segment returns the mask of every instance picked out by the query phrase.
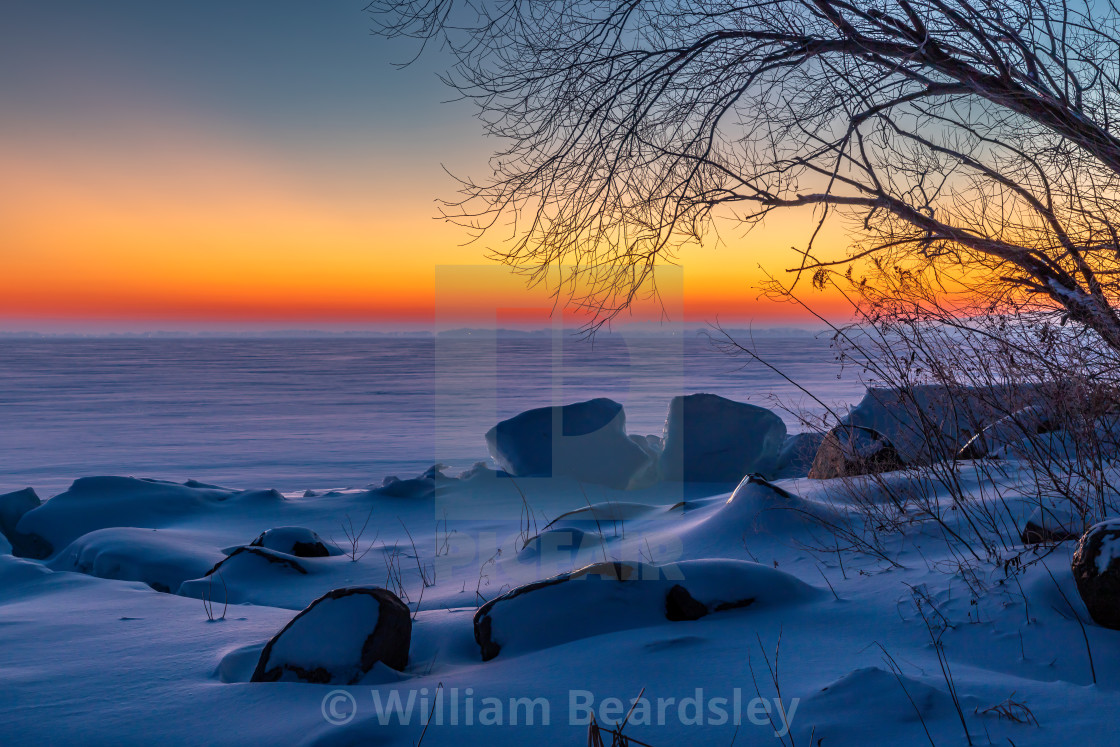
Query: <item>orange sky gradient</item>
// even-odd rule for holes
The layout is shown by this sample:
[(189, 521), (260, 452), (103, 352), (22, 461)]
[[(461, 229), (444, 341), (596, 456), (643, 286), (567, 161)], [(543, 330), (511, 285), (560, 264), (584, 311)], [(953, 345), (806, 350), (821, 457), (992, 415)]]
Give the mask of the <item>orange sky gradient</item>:
[[(471, 237), (464, 229), (436, 219), (435, 196), (453, 194), (453, 184), (432, 161), (427, 179), (401, 178), (409, 164), (395, 164), (388, 177), (372, 163), (357, 164), (346, 180), (294, 170), (249, 143), (199, 138), (198, 127), (176, 132), (173, 125), (147, 124), (177, 144), (168, 150), (163, 140), (132, 139), (128, 144), (47, 141), (18, 151), (0, 145), (5, 177), (0, 209), (4, 254), (0, 285), (0, 316), (10, 321), (42, 319), (261, 321), (321, 323), (430, 323), (438, 313), (443, 322), (458, 313), (464, 322), (485, 322), (497, 309), (541, 304), (540, 292), (528, 291), (516, 276), (492, 288), (441, 283), (437, 304), (435, 276), (442, 266), (485, 264), (486, 241), (463, 245)], [(679, 257), (684, 300), (666, 299), (673, 321), (762, 321), (776, 323), (808, 319), (795, 306), (758, 299), (762, 265), (778, 273), (796, 261), (788, 246), (804, 241), (805, 215), (790, 213), (741, 238), (734, 225), (724, 225), (722, 246), (687, 247)], [(810, 290), (806, 298), (828, 314), (843, 311), (837, 301)]]
[[(483, 284), (437, 282), (443, 267), (484, 264), (488, 241), (471, 244), (465, 230), (438, 220), (435, 199), (455, 197), (455, 184), (443, 169), (483, 175), (493, 141), (485, 140), (465, 104), (438, 104), (447, 95), (429, 70), (393, 70), (379, 40), (365, 34), (359, 15), (324, 19), (323, 37), (343, 33), (354, 59), (322, 60), (321, 80), (310, 74), (300, 90), (281, 87), (249, 105), (242, 102), (261, 91), (259, 75), (216, 101), (212, 90), (228, 84), (223, 68), (187, 85), (180, 70), (195, 54), (189, 38), (183, 41), (183, 58), (164, 60), (152, 49), (86, 34), (93, 62), (70, 69), (48, 60), (53, 27), (27, 2), (28, 24), (41, 23), (38, 35), (14, 22), (0, 40), (21, 65), (0, 78), (0, 92), (16, 104), (0, 114), (0, 329), (21, 329), (38, 321), (267, 322), (302, 324), (475, 324), (509, 317), (501, 309), (540, 308), (543, 300), (515, 277)], [(789, 213), (744, 237), (734, 225), (722, 225), (723, 246), (688, 247), (679, 257), (683, 298), (666, 300), (674, 322), (802, 322), (811, 318), (793, 306), (759, 299), (760, 263), (776, 274), (797, 261), (789, 247), (809, 238), (808, 215)], [(324, 99), (313, 100), (336, 69), (350, 71), (355, 82)], [(826, 314), (847, 316), (839, 300), (806, 290), (806, 299)], [(23, 50), (10, 51), (24, 36), (42, 44)], [(137, 3), (129, 19), (158, 11)], [(835, 232), (825, 240), (841, 248), (845, 237)], [(134, 64), (140, 55), (154, 56), (151, 65)], [(293, 39), (313, 32), (294, 27)]]

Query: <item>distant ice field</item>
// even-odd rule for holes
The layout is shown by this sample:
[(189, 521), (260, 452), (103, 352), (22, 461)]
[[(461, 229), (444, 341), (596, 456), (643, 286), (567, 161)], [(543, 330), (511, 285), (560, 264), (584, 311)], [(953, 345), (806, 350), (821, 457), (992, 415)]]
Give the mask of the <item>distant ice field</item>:
[[(269, 487), (284, 491), (379, 484), (385, 475), (418, 473), (438, 460), (458, 469), (488, 457), (483, 435), (496, 421), (530, 408), (606, 396), (625, 404), (629, 433), (661, 433), (670, 397), (701, 391), (776, 409), (792, 433), (801, 430), (796, 418), (775, 403), (819, 413), (822, 408), (767, 366), (718, 351), (702, 334), (656, 335), (603, 334), (592, 343), (570, 336), (490, 331), (454, 336), (371, 337), (0, 339), (0, 493), (32, 485), (43, 497), (62, 492), (76, 477), (104, 474), (211, 482), (236, 487)], [(752, 346), (775, 367), (826, 402), (841, 407), (858, 402), (865, 388), (855, 369), (840, 370), (827, 335), (801, 331), (755, 331)]]

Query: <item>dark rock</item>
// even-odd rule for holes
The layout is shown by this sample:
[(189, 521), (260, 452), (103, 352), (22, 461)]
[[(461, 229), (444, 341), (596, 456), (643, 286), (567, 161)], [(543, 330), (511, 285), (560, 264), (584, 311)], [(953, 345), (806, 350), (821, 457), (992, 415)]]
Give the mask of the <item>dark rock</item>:
[(666, 595), (665, 616), (669, 621), (686, 621), (699, 619), (710, 613), (705, 605), (693, 598), (683, 586), (677, 584), (672, 587)]
[(292, 619), (264, 648), (251, 678), (253, 682), (293, 681), (320, 684), (354, 685), (379, 662), (399, 672), (407, 666), (412, 628), (410, 609), (395, 595), (386, 589), (375, 587), (351, 587), (331, 591), (319, 598)]
[(821, 442), (808, 475), (809, 479), (824, 479), (886, 472), (904, 468), (905, 464), (894, 447), (887, 438), (873, 429), (859, 426), (841, 425), (832, 429)]
[(731, 602), (723, 602), (716, 605), (712, 609), (713, 612), (719, 612), (737, 609), (741, 609), (752, 605), (757, 599), (751, 597)]
[(1120, 520), (1113, 519), (1093, 526), (1081, 537), (1071, 563), (1071, 569), (1080, 595), (1093, 620), (1103, 627), (1120, 630), (1120, 561)]

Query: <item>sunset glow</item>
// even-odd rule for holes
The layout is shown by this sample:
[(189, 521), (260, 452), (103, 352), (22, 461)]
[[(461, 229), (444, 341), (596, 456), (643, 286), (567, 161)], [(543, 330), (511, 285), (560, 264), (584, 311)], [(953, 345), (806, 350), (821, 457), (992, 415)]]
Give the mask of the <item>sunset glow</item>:
[[(536, 307), (535, 296), (517, 279), (496, 295), (470, 287), (436, 289), (437, 267), (486, 263), (487, 241), (471, 244), (468, 231), (437, 219), (436, 198), (454, 198), (455, 182), (444, 170), (483, 175), (493, 142), (484, 139), (466, 104), (439, 104), (447, 96), (431, 69), (393, 69), (403, 50), (368, 35), (360, 3), (337, 9), (270, 8), (267, 14), (230, 11), (209, 3), (186, 19), (136, 3), (118, 3), (112, 19), (80, 3), (71, 4), (75, 27), (64, 27), (26, 2), (3, 31), (1, 90), (12, 103), (0, 117), (0, 325), (16, 329), (39, 320), (265, 321), (321, 323), (429, 323), (436, 317), (485, 322), (500, 308)], [(758, 299), (763, 266), (777, 274), (797, 261), (789, 247), (807, 239), (806, 216), (789, 215), (744, 237), (729, 223), (721, 246), (688, 247), (678, 258), (684, 276), (683, 320), (789, 321), (809, 318), (793, 306)], [(232, 56), (257, 23), (295, 44), (262, 49), (256, 69), (229, 71), (208, 58), (215, 48)], [(835, 300), (812, 294), (811, 300), (825, 312), (838, 310)], [(134, 27), (127, 37), (109, 21)], [(228, 25), (220, 35), (207, 21)]]

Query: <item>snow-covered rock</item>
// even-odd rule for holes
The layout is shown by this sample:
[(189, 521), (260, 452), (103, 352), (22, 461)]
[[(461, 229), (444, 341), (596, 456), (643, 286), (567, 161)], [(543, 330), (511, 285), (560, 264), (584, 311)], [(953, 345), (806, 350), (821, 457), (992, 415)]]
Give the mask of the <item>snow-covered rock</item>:
[(1059, 503), (1050, 501), (1034, 510), (1023, 526), (1020, 537), (1025, 544), (1061, 542), (1079, 538), (1081, 534), (1080, 528), (1084, 526), (1083, 519), (1074, 512), (1068, 502)]
[(664, 446), (660, 461), (661, 478), (668, 481), (705, 482), (738, 482), (745, 474), (756, 473), (773, 476), (786, 435), (786, 428), (780, 417), (765, 408), (733, 401), (713, 394), (698, 393), (690, 395), (674, 397), (670, 404), (665, 427)]
[(293, 594), (298, 593), (298, 582), (309, 575), (307, 564), (317, 559), (298, 558), (261, 547), (244, 546), (236, 548), (228, 557), (221, 560), (203, 575), (183, 582), (176, 591), (179, 595), (202, 599), (212, 599), (233, 604), (247, 603), (281, 605), (276, 602), (273, 591), (278, 587), (285, 589)]
[(999, 419), (983, 428), (967, 441), (957, 454), (957, 459), (974, 459), (987, 456), (1001, 447), (1018, 442), (1033, 435), (1043, 434), (1056, 430), (1057, 426), (1050, 409), (1042, 405), (1031, 405)]
[(0, 532), (7, 540), (12, 554), (18, 557), (29, 557), (35, 559), (47, 558), (54, 551), (50, 543), (34, 533), (20, 532), (17, 528), (19, 522), (25, 514), (39, 507), (43, 503), (32, 488), (25, 489), (0, 495)]
[(892, 442), (880, 433), (868, 427), (840, 425), (832, 429), (820, 443), (808, 474), (809, 479), (825, 479), (893, 471), (906, 466)]
[(474, 616), (474, 634), (484, 662), (494, 658), (502, 651), (523, 653), (612, 632), (661, 624), (669, 620), (692, 620), (713, 612), (764, 604), (778, 604), (803, 600), (815, 595), (815, 590), (789, 574), (752, 562), (721, 559), (688, 561), (660, 566), (636, 561), (596, 563), (575, 571), (518, 587), (484, 604)]
[(1120, 629), (1120, 562), (1120, 519), (1111, 519), (1095, 525), (1086, 531), (1080, 540), (1072, 558), (1071, 567), (1078, 591), (1093, 620), (1105, 628)]
[(331, 543), (325, 541), (314, 531), (301, 527), (279, 527), (264, 531), (249, 545), (257, 547), (262, 547), (282, 553), (302, 558), (317, 557), (325, 557), (343, 554), (341, 549)]
[(626, 435), (625, 428), (625, 414), (621, 404), (605, 397), (562, 406), (533, 409), (501, 422), (489, 430), (485, 437), (491, 454), (497, 463), (509, 474), (522, 477), (543, 477), (566, 476), (582, 481), (622, 489), (629, 487), (633, 478), (646, 470), (651, 460), (646, 451)]
[(936, 385), (922, 385), (905, 389), (891, 388), (869, 388), (863, 399), (842, 418), (842, 424), (868, 428), (882, 435), (896, 450), (903, 463), (910, 465), (928, 464), (932, 461), (954, 457), (977, 432), (1015, 411), (1032, 404), (1041, 396), (1028, 386), (998, 387), (947, 387)]
[(280, 681), (343, 685), (356, 685), (378, 662), (399, 671), (407, 665), (412, 633), (412, 622), (409, 609), (393, 592), (377, 587), (350, 587), (329, 591), (297, 615), (265, 645), (252, 677), (252, 682), (271, 682)]
[(202, 546), (194, 534), (172, 530), (158, 530), (127, 527), (113, 527), (94, 531), (75, 540), (48, 564), (54, 570), (80, 572), (100, 578), (139, 581), (147, 584), (157, 591), (175, 592), (185, 580), (198, 578), (222, 558), (222, 554), (218, 549)]

